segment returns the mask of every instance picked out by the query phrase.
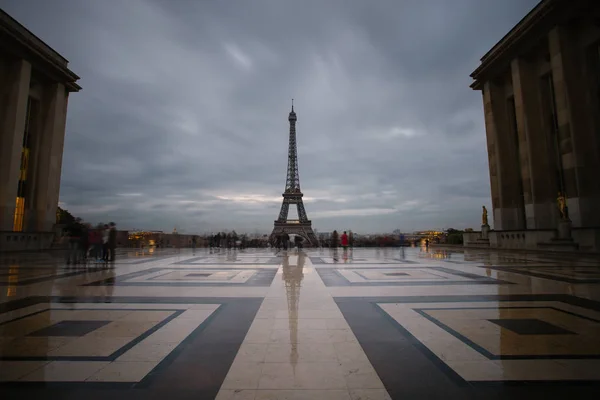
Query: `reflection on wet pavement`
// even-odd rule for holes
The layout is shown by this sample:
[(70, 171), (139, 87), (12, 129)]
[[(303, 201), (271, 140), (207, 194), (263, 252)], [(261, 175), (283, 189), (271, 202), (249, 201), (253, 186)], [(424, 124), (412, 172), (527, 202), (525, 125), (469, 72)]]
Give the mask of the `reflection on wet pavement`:
[(600, 260), (594, 257), (557, 254), (413, 248), (313, 249), (275, 253), (269, 249), (225, 250), (157, 250), (150, 252), (120, 251), (114, 264), (65, 265), (61, 254), (0, 254), (0, 380), (4, 397), (60, 398), (79, 397), (159, 397), (208, 399), (370, 399), (495, 397), (508, 398), (534, 392), (588, 396), (600, 389)]

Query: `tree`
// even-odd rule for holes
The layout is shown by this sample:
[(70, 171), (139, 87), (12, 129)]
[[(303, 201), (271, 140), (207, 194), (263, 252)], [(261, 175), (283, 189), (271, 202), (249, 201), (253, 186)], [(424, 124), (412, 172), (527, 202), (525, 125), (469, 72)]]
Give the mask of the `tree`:
[(463, 232), (459, 230), (451, 228), (447, 228), (447, 243), (450, 244), (457, 244), (455, 245), (463, 244), (463, 238), (462, 234)]
[(64, 225), (69, 225), (75, 222), (75, 218), (71, 213), (66, 210), (61, 208), (62, 207), (58, 207), (57, 212), (57, 224)]

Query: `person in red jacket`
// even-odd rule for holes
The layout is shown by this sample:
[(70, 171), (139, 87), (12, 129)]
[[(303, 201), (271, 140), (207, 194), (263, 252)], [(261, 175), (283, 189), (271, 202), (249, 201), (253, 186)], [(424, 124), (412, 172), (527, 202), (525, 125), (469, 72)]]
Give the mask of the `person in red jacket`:
[(89, 231), (89, 242), (91, 247), (90, 252), (90, 258), (97, 261), (101, 258), (102, 246), (102, 239), (100, 231), (96, 228)]
[(347, 231), (344, 231), (340, 238), (341, 240), (341, 244), (344, 249), (347, 249), (348, 247), (348, 236), (346, 232)]

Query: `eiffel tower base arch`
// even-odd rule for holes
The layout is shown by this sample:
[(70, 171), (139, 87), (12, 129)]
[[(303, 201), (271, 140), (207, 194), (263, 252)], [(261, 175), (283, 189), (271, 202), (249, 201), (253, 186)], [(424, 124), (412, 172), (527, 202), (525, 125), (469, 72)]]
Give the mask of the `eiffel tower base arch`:
[(314, 247), (318, 247), (318, 240), (313, 230), (312, 229), (312, 225), (310, 221), (304, 222), (285, 222), (275, 221), (274, 229), (271, 234), (270, 239), (271, 243), (274, 243), (277, 236), (283, 233), (298, 235), (302, 237), (305, 241), (304, 246), (306, 247), (310, 246)]

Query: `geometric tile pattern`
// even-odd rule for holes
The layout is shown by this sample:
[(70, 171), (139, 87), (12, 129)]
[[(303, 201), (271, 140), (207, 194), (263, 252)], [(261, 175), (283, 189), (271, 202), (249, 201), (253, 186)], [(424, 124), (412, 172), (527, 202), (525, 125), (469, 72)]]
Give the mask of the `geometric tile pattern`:
[[(167, 298), (162, 301), (152, 298), (114, 298), (112, 303), (99, 304), (88, 298), (72, 303), (59, 303), (58, 299), (38, 298), (37, 301), (18, 301), (4, 305), (0, 318), (0, 381), (12, 381), (22, 385), (28, 382), (69, 382), (74, 385), (92, 382), (110, 384), (113, 388), (134, 384), (141, 388), (162, 382), (174, 374), (186, 379), (200, 371), (210, 369), (223, 379), (260, 304), (259, 299)], [(54, 336), (58, 329), (73, 328), (78, 322), (90, 329), (95, 321), (95, 328), (79, 336)], [(204, 345), (195, 346), (193, 362), (187, 361), (182, 364), (176, 360), (190, 343), (201, 339)], [(198, 387), (200, 396), (209, 393), (214, 399), (220, 384), (206, 380)], [(228, 350), (224, 353), (215, 349)], [(187, 367), (195, 367), (192, 372)]]
[(326, 286), (408, 286), (431, 285), (452, 285), (511, 284), (511, 282), (496, 279), (471, 273), (462, 272), (442, 267), (435, 267), (419, 268), (413, 267), (391, 268), (392, 267), (362, 269), (359, 267), (347, 267), (343, 268), (315, 268)]
[[(515, 300), (508, 302), (505, 296), (422, 296), (409, 298), (397, 297), (362, 298), (337, 298), (336, 302), (392, 398), (465, 398), (476, 394), (482, 398), (508, 398), (523, 396), (522, 385), (528, 386), (528, 393), (545, 393), (550, 386), (558, 393), (583, 398), (594, 396), (600, 388), (600, 372), (592, 367), (600, 365), (597, 345), (591, 340), (597, 331), (597, 323), (592, 319), (600, 314), (600, 304), (585, 302), (570, 296), (538, 296), (545, 301), (534, 300), (537, 296), (511, 296)], [(530, 313), (544, 313), (558, 327), (572, 317), (582, 328), (574, 335), (554, 335), (553, 339), (567, 336), (587, 340), (585, 346), (571, 340), (563, 342), (562, 354), (573, 353), (566, 358), (556, 357), (558, 344), (536, 346), (531, 336), (502, 331), (500, 326), (493, 335), (493, 323), (488, 322), (492, 327), (488, 334), (479, 331), (488, 317), (485, 312), (494, 306), (506, 307), (503, 312), (513, 317), (514, 310), (527, 307)], [(427, 308), (456, 310), (483, 309), (483, 313), (464, 318), (472, 321), (460, 333), (452, 332), (420, 314)], [(526, 357), (504, 358), (484, 353), (483, 344), (496, 347), (498, 354), (525, 351), (536, 353)], [(540, 311), (534, 312), (533, 307), (541, 307)]]
[[(489, 298), (472, 297), (453, 302), (451, 298), (439, 299), (445, 301), (420, 303), (414, 299), (392, 298), (364, 299), (339, 299), (338, 304), (361, 342), (380, 335), (382, 340), (391, 341), (409, 338), (430, 358), (435, 358), (440, 370), (445, 371), (449, 377), (472, 382), (509, 381), (587, 380), (600, 382), (600, 371), (588, 371), (584, 374), (578, 374), (592, 360), (600, 360), (600, 342), (596, 339), (600, 329), (600, 307), (596, 310), (562, 301), (536, 301), (534, 296), (524, 296), (522, 301), (499, 301)], [(371, 310), (370, 314), (362, 317), (352, 311), (366, 303)], [(395, 329), (384, 329), (374, 324), (373, 319)], [(373, 329), (373, 333), (366, 333), (362, 327), (368, 324)], [(515, 321), (519, 321), (518, 333), (504, 326), (516, 327)], [(532, 322), (532, 326), (527, 327), (527, 322)]]
[(237, 253), (227, 253), (222, 256), (204, 256), (192, 258), (183, 261), (175, 262), (174, 265), (277, 265), (281, 264), (281, 257), (269, 255), (263, 256), (244, 256)]
[(0, 382), (1, 399), (89, 398), (138, 399), (158, 398), (231, 399), (292, 399), (517, 398), (539, 394), (578, 398), (596, 398), (600, 385), (600, 262), (590, 257), (467, 250), (439, 250), (434, 248), (387, 248), (335, 250), (321, 249), (281, 252), (265, 249), (223, 250), (153, 250), (153, 255), (121, 249), (116, 265), (65, 266), (54, 253), (0, 255)]
[(135, 272), (93, 282), (86, 284), (88, 286), (150, 286), (185, 287), (212, 286), (216, 287), (221, 286), (269, 286), (277, 272), (277, 268), (241, 269), (222, 267), (215, 268), (213, 267), (195, 268), (191, 267), (183, 268), (151, 268)]
[[(485, 303), (468, 304), (453, 309), (461, 303), (446, 303), (440, 308), (432, 308), (429, 304), (425, 308), (403, 303), (402, 308), (410, 308), (414, 314), (419, 315), (490, 359), (527, 359), (550, 358), (559, 359), (584, 358), (600, 358), (600, 343), (595, 339), (595, 335), (600, 329), (600, 319), (596, 320), (576, 313), (570, 308), (566, 310), (561, 303), (553, 303), (545, 307), (543, 302), (521, 303), (514, 307), (508, 302), (497, 307), (491, 307)], [(386, 305), (381, 308), (397, 313), (399, 306)], [(442, 333), (438, 329), (432, 328), (435, 332)]]
[(600, 267), (586, 267), (550, 266), (530, 266), (508, 267), (489, 267), (492, 269), (505, 272), (509, 272), (534, 277), (551, 279), (552, 280), (570, 283), (600, 283)]
[[(154, 309), (129, 309), (109, 304), (102, 308), (88, 309), (84, 308), (70, 309), (60, 305), (43, 311), (37, 312), (4, 322), (0, 327), (4, 339), (2, 355), (0, 360), (25, 361), (115, 361), (138, 344), (156, 337), (172, 321), (184, 316), (186, 308)], [(56, 340), (51, 340), (62, 324), (73, 326), (73, 323), (83, 322), (87, 328), (92, 328), (95, 318), (99, 323), (92, 329), (80, 335), (62, 335)], [(219, 305), (211, 305), (204, 318), (209, 316)], [(44, 337), (43, 332), (52, 333)]]

